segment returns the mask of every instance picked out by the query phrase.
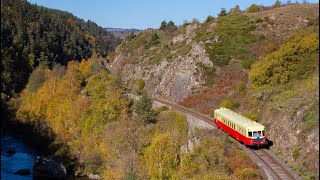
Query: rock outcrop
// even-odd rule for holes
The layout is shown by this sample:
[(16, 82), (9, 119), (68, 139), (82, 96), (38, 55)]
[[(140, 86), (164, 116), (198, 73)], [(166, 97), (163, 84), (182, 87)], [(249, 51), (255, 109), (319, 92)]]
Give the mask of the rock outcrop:
[[(123, 78), (124, 82), (130, 86), (130, 82), (133, 89), (134, 84), (131, 80), (136, 80), (141, 78), (145, 81), (146, 87), (145, 87), (149, 94), (153, 95), (157, 95), (163, 97), (173, 100), (177, 102), (190, 95), (201, 90), (201, 89), (205, 83), (205, 78), (202, 72), (202, 69), (198, 67), (197, 63), (202, 63), (208, 67), (213, 67), (213, 64), (210, 60), (208, 56), (204, 47), (204, 43), (193, 42), (191, 46), (191, 50), (185, 55), (178, 55), (175, 59), (171, 60), (167, 59), (163, 59), (159, 64), (152, 65), (140, 64), (121, 64), (124, 58), (122, 54), (117, 54), (116, 60), (112, 65), (116, 70), (120, 70), (126, 74)], [(188, 32), (192, 34), (192, 27)], [(141, 61), (148, 61), (145, 59)], [(174, 54), (177, 52), (171, 52)]]
[(65, 179), (67, 176), (67, 172), (65, 167), (59, 160), (52, 157), (43, 157), (37, 156), (33, 168), (33, 173), (34, 179)]

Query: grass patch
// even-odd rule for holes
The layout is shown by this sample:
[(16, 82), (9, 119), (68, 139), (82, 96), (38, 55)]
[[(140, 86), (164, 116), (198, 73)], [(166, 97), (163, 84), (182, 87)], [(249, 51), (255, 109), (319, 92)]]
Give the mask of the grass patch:
[(319, 124), (319, 101), (316, 101), (318, 102), (314, 103), (308, 111), (304, 118), (303, 119), (303, 120), (305, 126), (303, 130), (303, 132), (309, 132)]
[(176, 54), (179, 55), (183, 56), (190, 52), (190, 51), (192, 48), (190, 44), (186, 44), (184, 45), (183, 45), (177, 49), (177, 50)]

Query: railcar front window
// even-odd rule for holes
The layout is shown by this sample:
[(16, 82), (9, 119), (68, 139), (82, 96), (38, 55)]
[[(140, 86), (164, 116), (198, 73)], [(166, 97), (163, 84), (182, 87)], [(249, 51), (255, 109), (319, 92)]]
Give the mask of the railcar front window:
[(261, 131), (254, 131), (253, 133), (253, 137), (261, 137)]
[(257, 135), (257, 131), (254, 131), (253, 133), (253, 137), (259, 137)]
[(262, 136), (265, 136), (265, 131), (263, 130), (262, 132)]
[(263, 136), (261, 135), (261, 131), (258, 131), (258, 137), (259, 137)]
[(248, 136), (251, 137), (252, 137), (252, 132), (248, 132)]

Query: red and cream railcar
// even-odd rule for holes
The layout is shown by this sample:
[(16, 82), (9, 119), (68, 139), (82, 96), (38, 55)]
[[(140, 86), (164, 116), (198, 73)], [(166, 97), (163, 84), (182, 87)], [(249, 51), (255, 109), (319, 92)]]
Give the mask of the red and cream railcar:
[(268, 143), (266, 139), (265, 132), (265, 127), (261, 124), (251, 120), (237, 113), (225, 108), (219, 108), (221, 109), (216, 109), (214, 112), (214, 123), (221, 129), (239, 141), (243, 143), (248, 146), (258, 146), (267, 145)]

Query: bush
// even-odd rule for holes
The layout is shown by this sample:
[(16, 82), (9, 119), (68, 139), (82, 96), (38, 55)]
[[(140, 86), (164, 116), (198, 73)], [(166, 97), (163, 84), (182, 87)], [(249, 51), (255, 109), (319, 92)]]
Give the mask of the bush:
[(252, 13), (259, 12), (261, 10), (260, 6), (256, 5), (257, 4), (253, 4), (245, 11), (248, 13)]
[(258, 122), (259, 120), (259, 112), (255, 111), (256, 110), (251, 110), (251, 111), (244, 113), (244, 116), (254, 121)]
[(227, 108), (233, 110), (239, 107), (241, 105), (233, 99), (229, 97), (228, 97), (223, 100), (222, 101), (219, 106), (222, 107)]
[(295, 148), (292, 153), (293, 159), (296, 160), (298, 159), (300, 155), (299, 148)]
[(257, 179), (261, 178), (258, 172), (252, 168), (243, 168), (241, 169), (237, 169), (237, 171), (235, 173), (235, 177), (239, 178), (240, 179)]
[(143, 91), (144, 91), (145, 83), (143, 79), (138, 79), (137, 82), (137, 87), (138, 85), (137, 89), (137, 93), (138, 95), (142, 95)]
[(157, 33), (153, 33), (155, 34), (152, 34), (152, 36), (150, 40), (145, 46), (146, 49), (150, 49), (149, 48), (160, 43), (159, 36), (158, 37)]
[(244, 82), (240, 82), (237, 87), (237, 90), (240, 92), (245, 90), (246, 88), (246, 83)]
[(312, 30), (303, 30), (295, 33), (288, 38), (285, 43), (281, 46), (279, 50), (272, 53), (262, 58), (253, 65), (249, 75), (249, 78), (252, 82), (254, 88), (259, 87), (265, 85), (270, 85), (285, 84), (295, 79), (302, 79), (306, 77), (317, 69), (318, 69), (319, 59), (319, 37), (318, 33)]
[(263, 22), (263, 19), (259, 18), (258, 19), (257, 18), (255, 22), (257, 23), (259, 23)]
[(243, 60), (241, 63), (241, 66), (245, 69), (251, 69), (251, 66), (254, 64), (255, 60), (251, 59), (245, 59), (247, 60)]
[(208, 23), (214, 20), (215, 18), (212, 16), (210, 15), (206, 18), (205, 23)]

